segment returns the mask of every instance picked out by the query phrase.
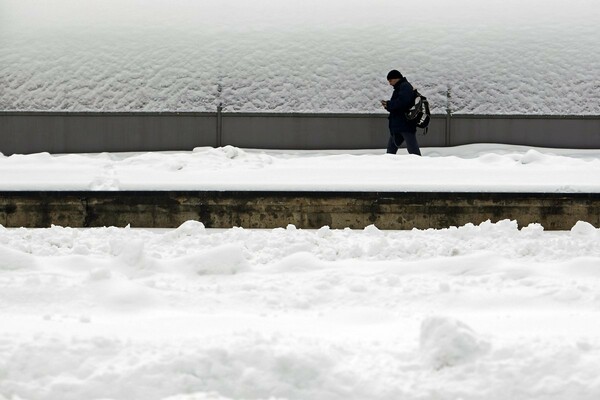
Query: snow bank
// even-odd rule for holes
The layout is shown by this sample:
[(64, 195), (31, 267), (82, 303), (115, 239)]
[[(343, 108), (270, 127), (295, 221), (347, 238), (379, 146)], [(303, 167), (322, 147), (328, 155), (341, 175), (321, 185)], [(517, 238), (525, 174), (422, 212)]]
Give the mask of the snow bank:
[(600, 33), (596, 26), (600, 16), (600, 8), (595, 0), (488, 0), (484, 3), (475, 0), (433, 1), (424, 6), (418, 2), (338, 0), (268, 0), (254, 1), (234, 0), (178, 1), (175, 5), (166, 1), (87, 0), (84, 5), (72, 0), (41, 2), (33, 0), (1, 0), (0, 21), (0, 110), (139, 111), (215, 111), (218, 104), (223, 103), (226, 111), (309, 112), (381, 112), (379, 100), (391, 94), (384, 77), (391, 68), (398, 68), (429, 98), (435, 113), (445, 113), (447, 88), (452, 90), (451, 109), (459, 113), (600, 114), (600, 99), (597, 85)]
[(303, 230), (292, 227), (270, 230), (208, 230), (200, 222), (189, 221), (170, 231), (121, 228), (74, 229), (55, 226), (48, 229), (0, 229), (0, 400), (142, 399), (146, 400), (323, 399), (457, 398), (503, 400), (507, 398), (596, 399), (600, 394), (600, 326), (598, 316), (600, 281), (600, 243), (597, 229), (582, 221), (566, 232), (546, 232), (539, 224), (520, 229), (513, 220), (439, 230), (382, 231), (371, 225), (363, 230)]
[(193, 190), (356, 191), (403, 191), (529, 192), (600, 193), (600, 150), (562, 150), (491, 144), (481, 144), (446, 148), (422, 148), (423, 157), (401, 157), (383, 154), (385, 150), (331, 151), (275, 151), (242, 149), (230, 146), (219, 148), (201, 147), (189, 152), (74, 154), (66, 155), (50, 155), (46, 153), (27, 155), (15, 155), (0, 158), (0, 190)]

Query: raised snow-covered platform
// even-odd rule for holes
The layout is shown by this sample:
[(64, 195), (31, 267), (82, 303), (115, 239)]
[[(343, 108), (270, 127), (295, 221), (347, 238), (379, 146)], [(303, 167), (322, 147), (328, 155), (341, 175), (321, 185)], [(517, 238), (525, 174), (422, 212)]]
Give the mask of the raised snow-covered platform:
[(569, 230), (579, 221), (585, 221), (600, 227), (600, 193), (478, 193), (418, 192), (276, 192), (254, 191), (166, 191), (30, 192), (0, 192), (0, 224), (6, 227), (48, 227), (52, 225), (77, 227), (125, 226), (155, 228), (174, 228), (189, 220), (201, 221), (207, 228), (230, 228), (235, 226), (247, 228), (277, 228), (292, 224), (299, 228), (363, 228), (372, 224), (381, 229), (444, 228), (472, 223), (478, 224), (487, 220), (494, 222), (506, 219), (517, 220), (522, 227), (536, 222), (550, 230)]

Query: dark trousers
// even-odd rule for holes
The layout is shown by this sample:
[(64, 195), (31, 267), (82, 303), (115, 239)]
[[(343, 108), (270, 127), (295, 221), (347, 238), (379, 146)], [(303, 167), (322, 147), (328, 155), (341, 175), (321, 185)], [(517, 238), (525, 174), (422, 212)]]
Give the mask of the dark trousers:
[(416, 137), (416, 133), (406, 132), (394, 132), (390, 134), (387, 149), (387, 153), (392, 154), (396, 154), (399, 148), (403, 142), (406, 142), (406, 146), (409, 154), (421, 155), (420, 149)]

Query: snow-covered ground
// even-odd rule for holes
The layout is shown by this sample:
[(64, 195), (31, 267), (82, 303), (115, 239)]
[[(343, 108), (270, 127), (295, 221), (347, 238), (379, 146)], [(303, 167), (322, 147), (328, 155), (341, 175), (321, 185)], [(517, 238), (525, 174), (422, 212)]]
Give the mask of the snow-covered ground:
[(124, 228), (77, 229), (58, 227), (46, 229), (0, 229), (0, 400), (164, 399), (179, 400), (278, 399), (476, 399), (495, 400), (518, 399), (597, 400), (600, 394), (600, 230), (582, 221), (570, 231), (546, 232), (536, 224), (519, 230), (515, 222), (486, 223), (442, 230), (380, 231), (372, 225), (363, 230), (299, 230), (292, 226), (271, 230), (207, 230), (200, 222), (188, 221), (175, 230), (143, 230)]
[(119, 0), (0, 0), (0, 110), (125, 111), (129, 110), (214, 111), (221, 101), (227, 111), (382, 112), (378, 101), (391, 95), (384, 75), (392, 68), (400, 69), (431, 101), (435, 113), (445, 113), (447, 88), (452, 90), (452, 110), (462, 113), (600, 114), (600, 53), (597, 48), (600, 41), (600, 2), (594, 0), (430, 0), (424, 3), (412, 0)]
[[(0, 400), (147, 400), (462, 399), (596, 399), (600, 398), (600, 230), (582, 220), (569, 231), (547, 232), (538, 223), (519, 229), (515, 220), (438, 230), (380, 231), (374, 225), (361, 230), (300, 230), (292, 226), (271, 230), (208, 230), (198, 221), (188, 221), (175, 230), (150, 230), (113, 227), (86, 229), (53, 226), (48, 229), (0, 228)], [(378, 150), (348, 152), (268, 151), (233, 148), (197, 148), (194, 152), (56, 155), (43, 154), (0, 156), (0, 190), (124, 190), (128, 189), (245, 190), (462, 190), (600, 192), (599, 150), (559, 150), (483, 144), (448, 148), (425, 148), (423, 157), (384, 154)]]
[(475, 144), (455, 147), (422, 149), (423, 157), (407, 155), (405, 149), (401, 149), (398, 155), (386, 155), (384, 149), (348, 151), (298, 151), (242, 149), (229, 146), (218, 148), (203, 147), (186, 152), (115, 153), (51, 155), (47, 153), (24, 155), (0, 156), (0, 190), (232, 190), (352, 191), (406, 191), (531, 192), (600, 193), (600, 150), (579, 150), (536, 148), (495, 144)]

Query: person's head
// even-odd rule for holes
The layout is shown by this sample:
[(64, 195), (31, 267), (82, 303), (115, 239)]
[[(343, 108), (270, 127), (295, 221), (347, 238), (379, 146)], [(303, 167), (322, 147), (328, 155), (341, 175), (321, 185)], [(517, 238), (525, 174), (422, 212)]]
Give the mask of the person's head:
[(387, 79), (389, 83), (391, 86), (395, 86), (403, 77), (401, 73), (397, 70), (391, 70), (387, 75)]

